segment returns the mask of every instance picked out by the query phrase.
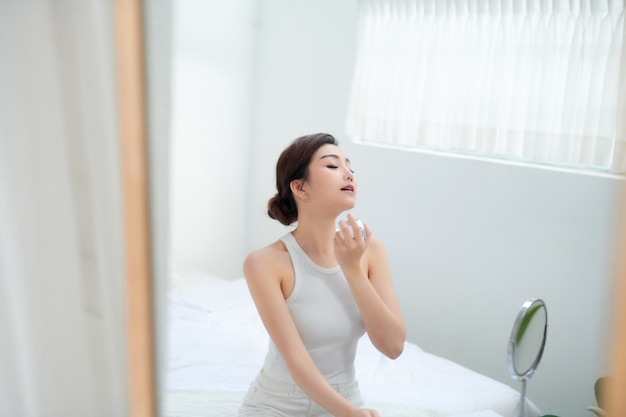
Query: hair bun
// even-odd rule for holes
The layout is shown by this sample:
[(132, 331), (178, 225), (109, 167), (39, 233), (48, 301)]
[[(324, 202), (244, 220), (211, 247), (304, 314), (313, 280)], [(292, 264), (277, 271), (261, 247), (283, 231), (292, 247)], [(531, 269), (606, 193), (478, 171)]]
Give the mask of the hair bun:
[(294, 203), (290, 202), (289, 199), (282, 198), (277, 194), (268, 201), (268, 214), (271, 218), (276, 220), (285, 225), (289, 225), (297, 220), (297, 210)]

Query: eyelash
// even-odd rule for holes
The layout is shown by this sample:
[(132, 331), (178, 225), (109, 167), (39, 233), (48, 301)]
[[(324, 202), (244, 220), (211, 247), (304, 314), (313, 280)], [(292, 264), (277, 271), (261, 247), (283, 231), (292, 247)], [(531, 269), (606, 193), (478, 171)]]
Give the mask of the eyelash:
[[(328, 168), (335, 169), (339, 168), (337, 167), (339, 166), (332, 165), (328, 165)], [(354, 174), (355, 172), (354, 170), (350, 169), (350, 172)]]

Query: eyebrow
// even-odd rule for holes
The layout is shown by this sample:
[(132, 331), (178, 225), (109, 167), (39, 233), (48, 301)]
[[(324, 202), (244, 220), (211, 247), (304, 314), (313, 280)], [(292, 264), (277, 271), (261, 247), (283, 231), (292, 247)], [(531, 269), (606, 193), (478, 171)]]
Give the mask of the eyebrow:
[[(329, 157), (337, 159), (340, 159), (338, 155), (334, 154), (326, 154), (319, 158), (322, 159)], [(346, 158), (345, 161), (349, 163), (350, 162), (351, 162), (349, 158)]]

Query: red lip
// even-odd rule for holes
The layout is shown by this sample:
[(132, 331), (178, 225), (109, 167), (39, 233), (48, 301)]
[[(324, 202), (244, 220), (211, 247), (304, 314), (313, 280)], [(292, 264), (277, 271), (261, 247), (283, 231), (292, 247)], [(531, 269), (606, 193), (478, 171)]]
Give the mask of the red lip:
[(349, 184), (350, 185), (347, 185), (341, 188), (342, 191), (349, 191), (354, 192), (354, 190), (355, 190), (353, 185)]

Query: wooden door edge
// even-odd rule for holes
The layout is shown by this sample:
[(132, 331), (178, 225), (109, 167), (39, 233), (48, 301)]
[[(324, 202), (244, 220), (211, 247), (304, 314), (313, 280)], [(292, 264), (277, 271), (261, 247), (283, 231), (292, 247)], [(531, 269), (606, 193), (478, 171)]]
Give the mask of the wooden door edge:
[(152, 296), (149, 193), (147, 134), (142, 5), (140, 0), (116, 0), (115, 7), (116, 59), (117, 73), (117, 101), (122, 175), (126, 286), (128, 398), (129, 417), (156, 417), (155, 364)]

